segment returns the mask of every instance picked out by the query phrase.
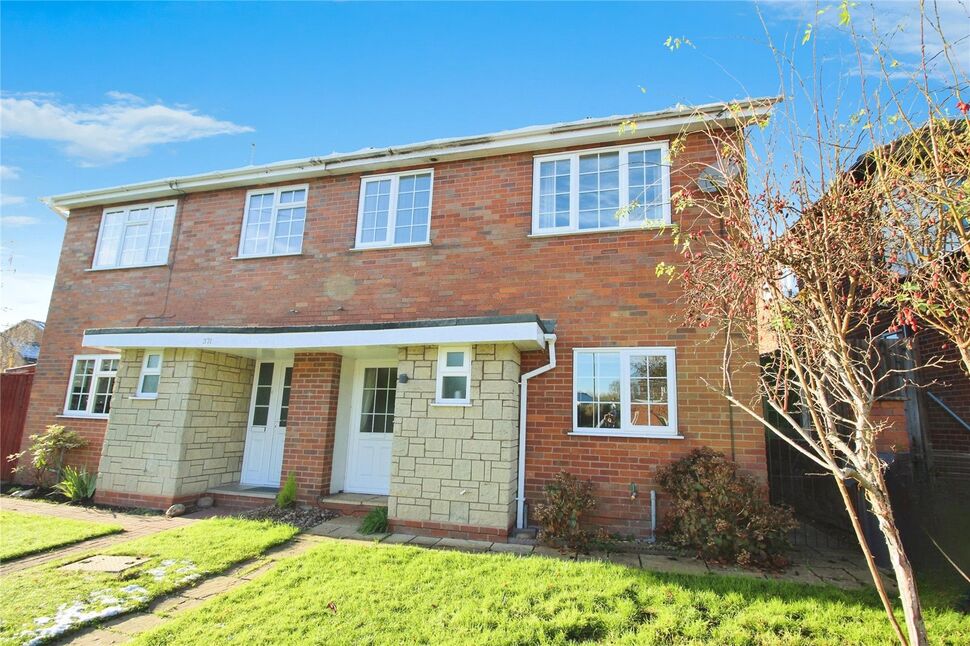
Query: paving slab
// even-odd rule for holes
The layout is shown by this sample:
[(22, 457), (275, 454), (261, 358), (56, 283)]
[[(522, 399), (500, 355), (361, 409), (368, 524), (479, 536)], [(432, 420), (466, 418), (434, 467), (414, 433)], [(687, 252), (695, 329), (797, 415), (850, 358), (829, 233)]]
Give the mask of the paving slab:
[(707, 566), (702, 560), (682, 558), (640, 554), (641, 568), (648, 570), (682, 574), (707, 574), (709, 571)]
[(112, 555), (97, 555), (62, 566), (58, 569), (76, 571), (102, 573), (110, 573), (117, 574), (125, 571), (149, 560), (147, 557)]
[(534, 548), (532, 545), (508, 543), (493, 543), (491, 547), (490, 551), (496, 553), (508, 553), (520, 555), (527, 555), (532, 553)]
[(492, 545), (492, 542), (472, 540), (449, 538), (443, 538), (433, 546), (436, 549), (445, 549), (466, 552), (471, 552), (478, 553), (487, 552)]
[(411, 534), (401, 533), (391, 533), (384, 538), (381, 542), (384, 544), (407, 544), (414, 540), (416, 536)]
[(422, 547), (430, 547), (435, 545), (442, 539), (437, 537), (423, 536), (417, 536), (408, 544), (410, 545)]
[(103, 627), (113, 632), (120, 633), (129, 637), (151, 629), (164, 622), (166, 618), (153, 614), (141, 614), (126, 618), (106, 624)]
[(200, 584), (184, 591), (182, 596), (198, 599), (204, 599), (226, 591), (240, 583), (240, 579), (226, 576), (215, 576), (207, 579)]

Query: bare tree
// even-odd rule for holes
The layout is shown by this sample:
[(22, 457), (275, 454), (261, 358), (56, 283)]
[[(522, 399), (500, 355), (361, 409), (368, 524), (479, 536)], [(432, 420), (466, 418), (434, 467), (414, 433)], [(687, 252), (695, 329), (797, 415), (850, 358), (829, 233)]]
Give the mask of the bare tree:
[[(772, 46), (786, 102), (777, 107), (771, 120), (752, 120), (736, 108), (732, 125), (706, 130), (719, 152), (718, 164), (694, 171), (699, 183), (672, 196), (672, 207), (685, 218), (702, 217), (716, 223), (705, 230), (672, 233), (684, 256), (678, 266), (659, 265), (656, 272), (682, 282), (690, 324), (709, 327), (725, 344), (723, 382), (709, 385), (834, 477), (884, 607), (900, 642), (925, 645), (927, 637), (915, 576), (900, 537), (885, 479), (886, 464), (877, 451), (889, 422), (873, 413), (875, 401), (901, 387), (900, 375), (884, 366), (885, 337), (905, 325), (911, 332), (926, 324), (956, 343), (969, 371), (970, 321), (967, 236), (970, 189), (968, 107), (959, 94), (968, 86), (959, 65), (946, 65), (952, 52), (937, 15), (920, 5), (920, 25), (935, 34), (936, 51), (926, 50), (910, 73), (901, 75), (884, 38), (874, 26), (863, 36), (856, 30), (847, 1), (833, 8), (840, 26), (855, 45), (860, 102), (845, 111), (845, 105), (826, 106), (814, 41), (818, 30), (809, 25), (799, 46), (811, 52), (811, 74), (800, 73), (792, 55)], [(852, 480), (861, 488), (889, 549), (905, 623), (903, 630), (869, 549), (847, 485)], [(764, 367), (736, 362), (733, 348), (754, 343), (767, 331), (776, 347)], [(760, 369), (759, 401), (739, 400), (730, 383), (739, 370)], [(776, 414), (768, 420), (763, 405)]]

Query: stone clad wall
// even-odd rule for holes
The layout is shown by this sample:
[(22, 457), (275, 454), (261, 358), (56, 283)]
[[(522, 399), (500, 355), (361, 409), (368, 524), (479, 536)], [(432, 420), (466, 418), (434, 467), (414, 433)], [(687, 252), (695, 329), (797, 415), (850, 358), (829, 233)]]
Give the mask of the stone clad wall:
[(434, 406), (438, 349), (435, 345), (402, 348), (399, 352), (398, 374), (408, 374), (409, 383), (398, 385), (395, 408), (395, 423), (389, 506), (389, 516), (394, 524), (433, 530), (454, 530), (456, 526), (466, 526), (473, 532), (478, 528), (491, 528), (503, 535), (514, 521), (517, 468), (520, 353), (513, 344), (474, 346), (469, 406)]
[(254, 360), (221, 353), (191, 349), (165, 349), (158, 395), (156, 399), (134, 399), (144, 355), (143, 350), (127, 350), (122, 354), (99, 469), (97, 500), (108, 503), (159, 506), (199, 494), (214, 486), (239, 481), (254, 368)]

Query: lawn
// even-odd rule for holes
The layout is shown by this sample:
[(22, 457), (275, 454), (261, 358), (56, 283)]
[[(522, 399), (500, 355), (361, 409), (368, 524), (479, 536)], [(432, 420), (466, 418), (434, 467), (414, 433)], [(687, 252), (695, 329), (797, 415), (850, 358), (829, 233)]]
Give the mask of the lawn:
[(91, 538), (121, 532), (122, 527), (115, 525), (98, 523), (16, 512), (0, 511), (0, 561), (12, 559), (85, 540)]
[[(887, 644), (893, 641), (877, 598), (872, 592), (844, 592), (834, 588), (721, 576), (662, 575), (599, 562), (573, 562), (547, 558), (449, 552), (400, 547), (374, 547), (342, 543), (328, 543), (284, 562), (267, 574), (141, 635), (135, 643), (143, 645), (239, 643), (320, 644), (532, 644), (577, 642), (693, 644)], [(926, 614), (934, 643), (963, 643), (970, 631), (970, 618), (954, 612), (929, 608)]]
[(93, 573), (58, 569), (64, 564), (90, 555), (76, 556), (17, 572), (0, 580), (0, 644), (20, 644), (64, 634), (84, 624), (120, 614), (145, 605), (152, 599), (237, 563), (258, 556), (269, 547), (287, 541), (297, 532), (295, 527), (263, 521), (217, 518), (125, 542), (95, 553), (148, 557), (147, 561), (121, 574)]

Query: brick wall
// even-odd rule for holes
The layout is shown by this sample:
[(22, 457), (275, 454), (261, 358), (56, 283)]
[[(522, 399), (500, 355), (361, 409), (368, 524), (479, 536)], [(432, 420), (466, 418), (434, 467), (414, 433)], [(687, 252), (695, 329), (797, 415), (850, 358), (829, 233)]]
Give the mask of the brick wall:
[(154, 399), (134, 399), (142, 364), (143, 350), (124, 351), (118, 370), (110, 420), (100, 460), (97, 499), (104, 502), (116, 502), (131, 498), (139, 505), (157, 506), (202, 493), (212, 487), (238, 481), (244, 447), (254, 363), (251, 359), (221, 353), (197, 350), (169, 349), (164, 351), (158, 397)]
[(434, 530), (453, 525), (477, 528), (487, 527), (505, 530), (514, 523), (517, 468), (520, 353), (512, 344), (474, 346), (469, 389), (470, 406), (435, 406), (438, 350), (437, 346), (417, 346), (399, 349), (398, 374), (407, 374), (412, 378), (397, 387), (389, 509), (389, 518), (422, 528), (421, 522)]
[[(84, 328), (147, 325), (278, 325), (372, 322), (444, 317), (531, 313), (557, 320), (560, 366), (530, 382), (528, 492), (532, 503), (547, 480), (564, 467), (593, 478), (602, 501), (601, 516), (617, 527), (643, 527), (650, 513), (643, 499), (630, 502), (627, 488), (632, 480), (647, 492), (657, 466), (704, 443), (731, 454), (732, 433), (727, 404), (700, 379), (719, 380), (720, 346), (701, 331), (681, 326), (678, 286), (654, 275), (656, 262), (676, 263), (679, 258), (668, 234), (649, 231), (600, 232), (560, 237), (531, 237), (533, 154), (515, 153), (480, 159), (435, 164), (430, 246), (354, 252), (360, 175), (342, 175), (310, 179), (303, 255), (233, 261), (238, 248), (246, 187), (181, 196), (169, 267), (89, 272), (103, 208), (76, 209), (69, 218), (25, 433), (39, 432), (62, 412), (72, 356), (79, 352)], [(572, 348), (650, 345), (677, 347), (681, 440), (568, 437), (572, 420)], [(733, 451), (747, 470), (764, 477), (763, 437), (757, 424), (734, 412)], [(696, 178), (700, 163), (713, 163), (716, 153), (702, 134), (690, 135), (671, 172), (672, 191)], [(71, 421), (70, 425), (92, 441), (92, 449), (71, 459), (96, 467), (104, 421)], [(737, 365), (754, 361), (735, 381), (736, 393), (745, 398), (753, 396), (757, 354), (754, 349), (737, 354)], [(690, 208), (672, 218), (686, 229), (709, 224)], [(529, 370), (547, 361), (544, 353), (523, 353), (522, 370)]]
[(305, 502), (313, 502), (320, 497), (329, 495), (331, 477), (341, 365), (341, 356), (330, 353), (297, 353), (294, 358), (290, 403), (284, 447), (284, 457), (281, 477), (284, 481), (291, 472), (296, 477), (298, 499)]

